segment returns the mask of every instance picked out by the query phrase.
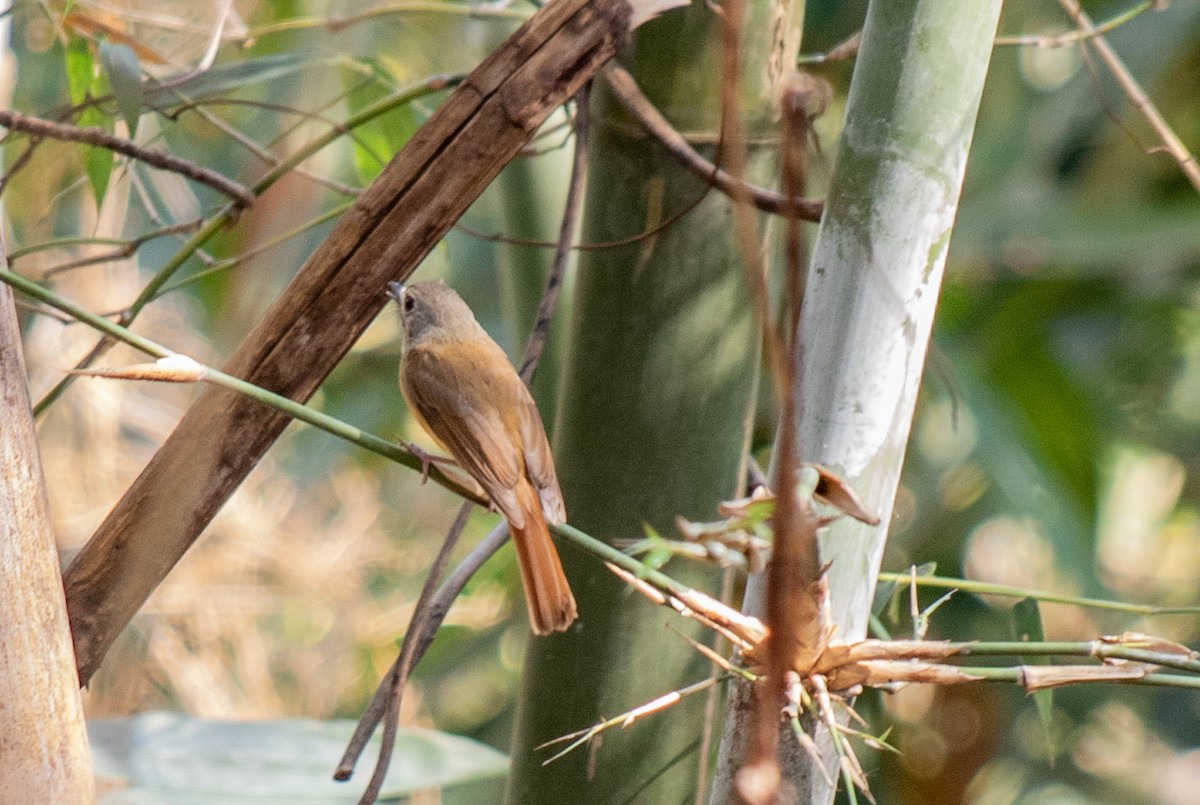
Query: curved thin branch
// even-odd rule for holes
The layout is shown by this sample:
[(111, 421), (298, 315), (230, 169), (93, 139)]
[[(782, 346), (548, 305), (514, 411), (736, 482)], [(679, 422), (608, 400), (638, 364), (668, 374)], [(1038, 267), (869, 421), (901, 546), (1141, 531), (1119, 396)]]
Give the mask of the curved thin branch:
[(1158, 8), (1159, 4), (1156, 0), (1146, 0), (1140, 4), (1094, 26), (1089, 30), (1078, 29), (1058, 34), (1034, 34), (1003, 36), (997, 36), (993, 43), (998, 46), (1016, 46), (1046, 48), (1057, 48), (1069, 46), (1107, 34), (1141, 14)]
[(1102, 35), (1098, 35), (1095, 25), (1076, 0), (1059, 0), (1059, 4), (1082, 31), (1092, 37), (1085, 42), (1093, 48), (1108, 68), (1130, 101), (1139, 111), (1161, 139), (1162, 146), (1156, 150), (1166, 151), (1177, 163), (1182, 173), (1196, 189), (1200, 191), (1200, 164), (1171, 128), (1117, 54)]
[(682, 165), (699, 178), (730, 196), (745, 195), (758, 210), (780, 215), (794, 215), (800, 219), (815, 222), (820, 220), (824, 205), (821, 200), (802, 198), (790, 198), (780, 193), (748, 184), (735, 178), (729, 173), (705, 159), (689, 144), (684, 136), (674, 128), (641, 91), (630, 73), (617, 65), (611, 63), (603, 73), (614, 95), (628, 113), (632, 116), (670, 153), (680, 160)]
[(160, 150), (143, 147), (128, 139), (115, 136), (97, 127), (79, 127), (47, 120), (7, 110), (0, 110), (0, 124), (6, 128), (39, 137), (82, 143), (113, 151), (161, 169), (177, 173), (214, 189), (231, 199), (238, 208), (246, 208), (254, 203), (255, 195), (244, 186), (214, 171)]

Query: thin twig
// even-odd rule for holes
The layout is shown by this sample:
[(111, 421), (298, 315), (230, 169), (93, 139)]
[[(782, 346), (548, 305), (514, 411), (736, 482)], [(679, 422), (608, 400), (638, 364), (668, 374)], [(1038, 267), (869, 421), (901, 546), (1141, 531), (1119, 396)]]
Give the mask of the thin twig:
[[(751, 295), (754, 315), (773, 384), (774, 399), (778, 405), (783, 401), (787, 375), (783, 350), (770, 323), (765, 261), (751, 204), (751, 192), (744, 182), (747, 160), (747, 148), (739, 110), (740, 62), (744, 0), (725, 0), (723, 5), (720, 101), (720, 151), (733, 181), (729, 194), (734, 231)], [(735, 776), (735, 791), (747, 805), (767, 805), (776, 801), (779, 793), (781, 774), (777, 753), (779, 711), (784, 703), (781, 676), (774, 676), (755, 688), (755, 703), (745, 754)], [(776, 578), (768, 583), (768, 618), (772, 617), (770, 597), (780, 598)], [(767, 641), (767, 654), (776, 653), (780, 644), (773, 632)], [(773, 657), (768, 656), (768, 673), (774, 673)], [(795, 467), (788, 462), (787, 471), (794, 473)]]
[(666, 150), (680, 160), (681, 164), (697, 177), (736, 199), (744, 198), (760, 210), (780, 215), (795, 215), (804, 220), (816, 222), (820, 220), (824, 205), (822, 201), (804, 198), (790, 198), (778, 192), (748, 184), (740, 174), (735, 178), (733, 169), (727, 172), (700, 155), (654, 106), (638, 87), (632, 75), (618, 65), (612, 64), (605, 69), (605, 76), (614, 95), (630, 115), (634, 117)]
[(429, 571), (416, 605), (398, 657), (388, 678), (387, 703), (378, 759), (369, 783), (359, 800), (359, 805), (372, 805), (377, 800), (389, 767), (399, 725), (399, 710), (404, 687), (416, 660), (415, 651), (419, 636), (423, 634), (421, 627), (438, 579), (441, 575), (451, 552), (466, 525), (474, 504), (466, 500), (460, 507), (455, 519)]
[(1165, 607), (1074, 596), (969, 579), (926, 575), (918, 575), (910, 581), (910, 573), (880, 572), (879, 582), (914, 583), (919, 586), (947, 589), (958, 589), (980, 595), (989, 595), (1013, 598), (1032, 598), (1044, 603), (1066, 604), (1087, 608), (1112, 610), (1141, 615), (1200, 615), (1200, 607)]
[(1156, 9), (1162, 4), (1160, 0), (1145, 0), (1142, 3), (1094, 26), (1090, 31), (1076, 30), (1055, 34), (1033, 34), (1006, 36), (997, 36), (993, 43), (998, 46), (1019, 46), (1043, 48), (1058, 48), (1073, 45), (1108, 33), (1145, 12)]
[[(509, 535), (506, 522), (502, 521), (491, 530), (445, 579), (429, 603), (422, 633), (417, 641), (410, 668), (420, 662), (453, 603), (473, 575), (507, 542)], [(334, 774), (336, 781), (349, 779), (366, 744), (382, 717), (388, 702), (389, 680), (400, 665), (399, 656), (389, 671), (380, 682), (370, 702), (364, 712)]]
[[(672, 226), (697, 207), (707, 196), (712, 187), (705, 187), (696, 198), (681, 209), (648, 229), (628, 237), (605, 241), (579, 243), (569, 247), (574, 251), (597, 251), (630, 245), (652, 238)], [(548, 241), (484, 233), (467, 226), (460, 222), (455, 224), (455, 229), (475, 238), (490, 242), (502, 243), (506, 245), (545, 249), (557, 249), (558, 245), (557, 241)]]
[(79, 127), (38, 118), (7, 110), (0, 110), (0, 126), (37, 137), (82, 143), (116, 152), (158, 168), (177, 173), (214, 189), (230, 198), (238, 208), (246, 208), (254, 203), (255, 195), (244, 186), (212, 170), (157, 149), (146, 148), (128, 139), (115, 136), (98, 127)]
[[(273, 167), (280, 162), (280, 158), (232, 125), (202, 106), (193, 104), (192, 108), (203, 119), (215, 128), (241, 145), (262, 161)], [(295, 170), (296, 174), (307, 178), (340, 194), (348, 196), (357, 196), (361, 191), (334, 180), (319, 175), (298, 165)], [(191, 103), (191, 99), (178, 90), (171, 91), (182, 101)], [(319, 119), (324, 116), (313, 115)]]
[[(1093, 48), (1108, 68), (1132, 104), (1139, 110), (1162, 141), (1164, 150), (1177, 162), (1181, 170), (1196, 189), (1200, 192), (1200, 164), (1178, 137), (1158, 111), (1156, 107), (1130, 73), (1127, 67), (1102, 35), (1095, 35), (1084, 44)], [(1089, 34), (1098, 34), (1095, 25), (1076, 0), (1059, 0), (1059, 4), (1075, 22), (1082, 31)]]
[(861, 44), (862, 32), (860, 29), (825, 53), (801, 54), (796, 61), (798, 66), (822, 64), (846, 60), (856, 57)]
[(561, 743), (570, 742), (565, 748), (543, 761), (541, 765), (545, 767), (587, 743), (606, 730), (618, 726), (623, 728), (631, 725), (641, 718), (660, 712), (676, 704), (685, 698), (713, 687), (727, 677), (723, 675), (705, 679), (666, 694), (612, 718), (602, 720), (594, 726), (561, 736), (538, 746), (536, 749), (545, 749)]
[(588, 155), (590, 81), (578, 91), (575, 97), (575, 149), (569, 187), (555, 253), (544, 291), (538, 305), (534, 325), (528, 340), (519, 373), (526, 386), (531, 383), (548, 339), (551, 321), (558, 299), (575, 234), (587, 171)]
[(244, 48), (251, 47), (260, 37), (292, 31), (322, 28), (334, 34), (354, 25), (386, 16), (408, 13), (437, 13), (459, 15), (471, 18), (504, 18), (524, 21), (531, 15), (526, 11), (492, 3), (469, 4), (463, 3), (430, 2), (426, 0), (401, 0), (351, 15), (288, 19), (268, 24), (250, 30), (237, 42)]
[(50, 267), (43, 272), (42, 278), (47, 280), (59, 274), (80, 268), (130, 258), (147, 242), (164, 236), (190, 233), (198, 229), (203, 223), (201, 218), (162, 227), (127, 241), (119, 247), (106, 252), (70, 261)]
[[(177, 121), (186, 111), (197, 111), (210, 106), (242, 106), (299, 117), (303, 121), (319, 122), (335, 130), (339, 130), (374, 159), (381, 168), (388, 160), (375, 151), (371, 144), (351, 129), (346, 128), (342, 122), (319, 112), (306, 110), (280, 103), (273, 103), (257, 99), (212, 97), (206, 98), (189, 99), (177, 106), (157, 108), (159, 112), (172, 121)], [(354, 87), (350, 87), (352, 91), (375, 83), (365, 80)], [(182, 100), (187, 97), (175, 89), (174, 94)], [(272, 154), (272, 159), (279, 159)]]

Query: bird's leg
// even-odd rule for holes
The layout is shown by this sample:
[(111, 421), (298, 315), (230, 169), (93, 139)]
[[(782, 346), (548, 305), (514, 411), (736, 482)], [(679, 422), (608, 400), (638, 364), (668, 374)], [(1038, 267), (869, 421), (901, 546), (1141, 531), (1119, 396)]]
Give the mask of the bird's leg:
[(432, 455), (416, 444), (417, 443), (409, 442), (403, 445), (405, 449), (419, 459), (421, 463), (421, 483), (424, 484), (428, 481), (429, 473), (431, 466), (435, 464), (441, 464), (457, 466), (457, 463), (452, 458)]

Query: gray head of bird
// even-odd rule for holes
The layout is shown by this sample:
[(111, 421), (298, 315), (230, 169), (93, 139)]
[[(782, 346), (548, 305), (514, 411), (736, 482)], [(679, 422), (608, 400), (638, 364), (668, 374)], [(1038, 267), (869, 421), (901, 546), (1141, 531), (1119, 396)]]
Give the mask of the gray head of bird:
[(442, 340), (474, 337), (484, 333), (469, 307), (456, 292), (439, 279), (405, 285), (394, 281), (387, 283), (387, 295), (395, 301), (399, 309), (406, 347), (427, 340)]

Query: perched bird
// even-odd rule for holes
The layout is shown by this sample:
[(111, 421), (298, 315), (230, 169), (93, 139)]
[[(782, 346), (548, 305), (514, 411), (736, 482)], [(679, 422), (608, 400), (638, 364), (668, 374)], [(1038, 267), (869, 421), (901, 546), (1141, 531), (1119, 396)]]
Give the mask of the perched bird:
[(508, 523), (518, 558), (532, 630), (537, 636), (565, 630), (577, 617), (576, 605), (546, 523), (564, 524), (565, 509), (544, 427), (532, 397), (500, 347), (487, 334), (460, 296), (440, 280), (406, 285), (390, 281), (387, 294), (398, 304), (405, 339), (399, 375), (401, 391), (415, 417), (443, 448), (479, 483)]

